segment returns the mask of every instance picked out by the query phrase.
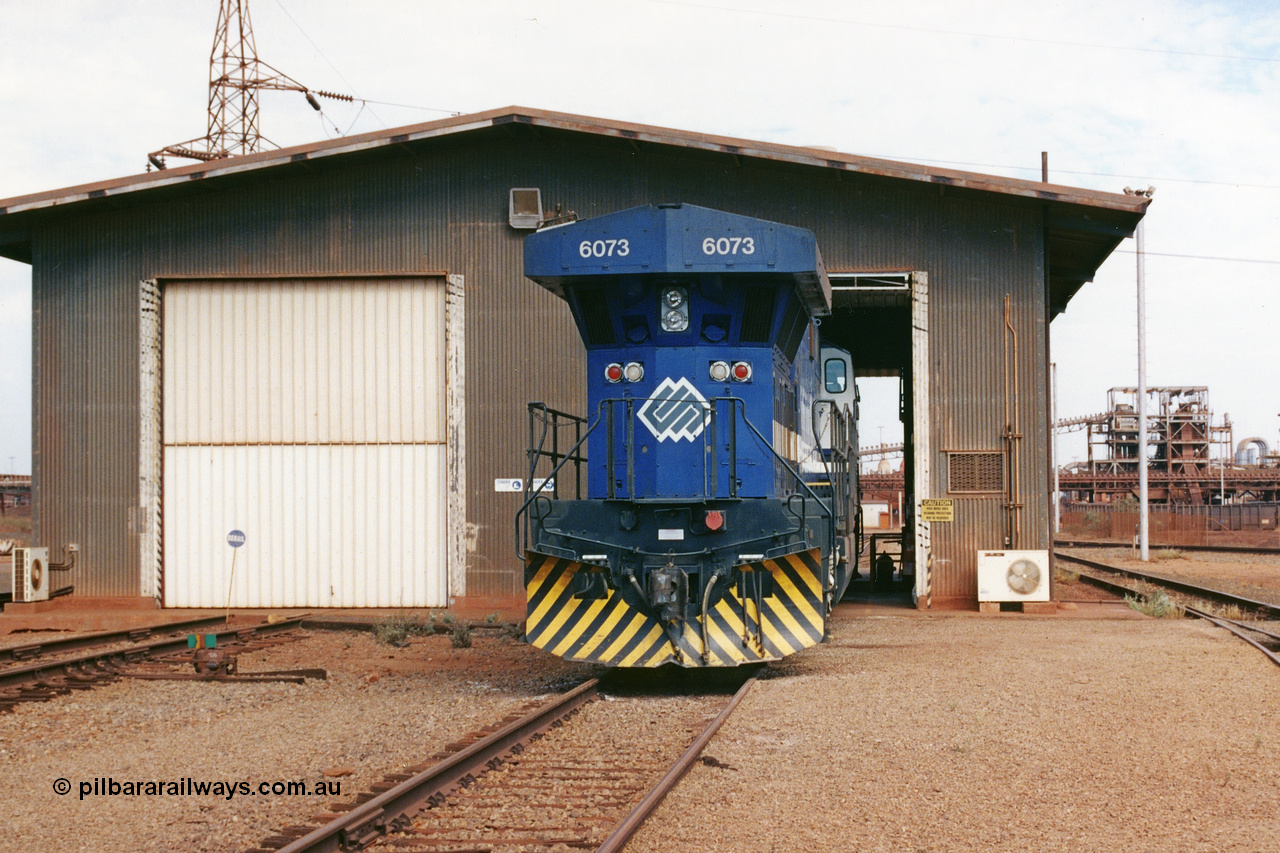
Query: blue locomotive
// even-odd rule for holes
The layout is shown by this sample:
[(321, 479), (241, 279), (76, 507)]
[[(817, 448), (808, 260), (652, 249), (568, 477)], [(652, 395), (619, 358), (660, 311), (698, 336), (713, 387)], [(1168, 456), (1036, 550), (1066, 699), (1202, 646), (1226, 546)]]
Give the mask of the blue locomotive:
[(530, 403), (529, 475), (515, 530), (525, 567), (527, 642), (568, 659), (621, 667), (728, 666), (778, 659), (823, 640), (831, 607), (846, 587), (861, 548), (856, 457), (856, 393), (849, 354), (820, 340), (818, 317), (830, 310), (831, 290), (814, 235), (804, 229), (685, 204), (643, 207), (542, 229), (524, 241), (525, 275), (567, 301), (586, 347), (588, 416), (578, 417)]

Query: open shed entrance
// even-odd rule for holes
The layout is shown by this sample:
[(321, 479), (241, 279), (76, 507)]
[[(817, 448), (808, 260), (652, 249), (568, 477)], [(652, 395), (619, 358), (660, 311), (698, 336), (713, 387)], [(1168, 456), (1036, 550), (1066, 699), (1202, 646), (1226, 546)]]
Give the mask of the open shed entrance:
[(928, 524), (920, 521), (917, 496), (928, 494), (928, 277), (922, 272), (831, 272), (832, 312), (821, 321), (822, 337), (851, 352), (862, 398), (858, 423), (863, 500), (864, 548), (859, 561), (859, 573), (845, 598), (897, 601), (909, 596), (913, 601), (928, 600)]

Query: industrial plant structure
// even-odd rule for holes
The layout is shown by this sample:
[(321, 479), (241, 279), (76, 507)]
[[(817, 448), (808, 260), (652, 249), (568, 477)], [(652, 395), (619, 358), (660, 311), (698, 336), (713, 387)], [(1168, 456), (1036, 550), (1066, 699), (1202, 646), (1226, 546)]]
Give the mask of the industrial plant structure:
[[(1276, 501), (1280, 496), (1280, 457), (1271, 454), (1266, 441), (1259, 437), (1246, 437), (1236, 445), (1230, 420), (1226, 415), (1216, 424), (1205, 386), (1165, 386), (1146, 389), (1148, 499), (1156, 504), (1193, 505)], [(1064, 467), (1060, 474), (1060, 488), (1068, 502), (1107, 504), (1138, 496), (1140, 456), (1139, 408), (1138, 389), (1131, 387), (1110, 388), (1106, 413), (1060, 421), (1059, 429), (1084, 429), (1087, 434), (1087, 459)]]

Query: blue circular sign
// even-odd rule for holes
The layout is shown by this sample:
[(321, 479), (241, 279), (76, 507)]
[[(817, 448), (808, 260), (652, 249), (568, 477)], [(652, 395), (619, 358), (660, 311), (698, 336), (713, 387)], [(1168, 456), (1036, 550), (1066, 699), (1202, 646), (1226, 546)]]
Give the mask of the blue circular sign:
[(243, 531), (237, 530), (231, 530), (227, 536), (227, 543), (233, 548), (238, 548), (245, 544), (246, 537)]

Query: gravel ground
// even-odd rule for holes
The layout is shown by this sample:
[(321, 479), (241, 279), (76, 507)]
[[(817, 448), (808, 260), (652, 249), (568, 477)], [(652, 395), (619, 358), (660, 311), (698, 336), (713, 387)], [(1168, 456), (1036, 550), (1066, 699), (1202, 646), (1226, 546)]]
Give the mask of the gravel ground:
[[(925, 615), (899, 609), (841, 606), (830, 642), (771, 668), (708, 748), (715, 765), (698, 764), (628, 849), (632, 851), (882, 850), (1249, 851), (1276, 849), (1280, 831), (1280, 671), (1243, 643), (1202, 622), (1148, 619), (1122, 607), (1083, 605), (1051, 615), (948, 613)], [(125, 681), (0, 715), (0, 802), (9, 849), (120, 851), (237, 851), (286, 825), (297, 823), (524, 704), (591, 673), (488, 631), (475, 631), (472, 649), (452, 649), (447, 636), (418, 637), (402, 650), (379, 644), (368, 633), (313, 631), (300, 640), (240, 659), (242, 671), (324, 666), (330, 680), (302, 685), (234, 685)], [(341, 782), (342, 797), (242, 795), (79, 796), (81, 782), (117, 781)], [(59, 777), (71, 781), (71, 793), (59, 797), (51, 787)]]
[[(418, 638), (405, 650), (379, 644), (367, 633), (316, 632), (305, 639), (240, 658), (241, 671), (330, 666), (330, 679), (302, 685), (124, 681), (45, 703), (23, 705), (0, 720), (0, 807), (5, 815), (5, 848), (39, 851), (228, 851), (245, 849), (284, 825), (303, 823), (330, 801), (342, 800), (541, 695), (558, 691), (581, 674), (577, 668), (505, 640), (478, 638), (471, 649), (453, 650), (447, 637)], [(80, 796), (81, 785), (97, 779), (123, 782), (248, 782), (250, 786), (281, 781), (341, 783), (343, 797), (235, 795)], [(55, 795), (52, 784), (60, 778), (71, 782), (70, 794)], [(512, 649), (528, 660), (524, 666), (512, 666)], [(351, 774), (325, 777), (326, 770)]]
[(957, 851), (1256, 851), (1276, 848), (1280, 826), (1280, 672), (1256, 652), (1218, 629), (1194, 621), (1005, 616), (988, 618), (970, 616), (876, 617), (838, 622), (831, 642), (780, 666), (771, 679), (759, 683), (706, 752), (734, 771), (698, 764), (629, 846), (627, 851)]

